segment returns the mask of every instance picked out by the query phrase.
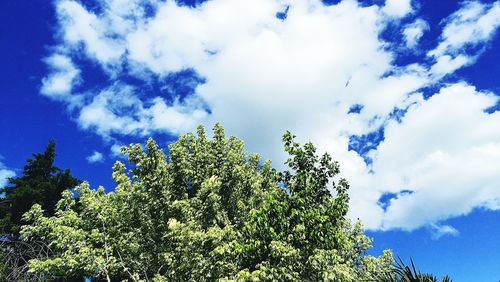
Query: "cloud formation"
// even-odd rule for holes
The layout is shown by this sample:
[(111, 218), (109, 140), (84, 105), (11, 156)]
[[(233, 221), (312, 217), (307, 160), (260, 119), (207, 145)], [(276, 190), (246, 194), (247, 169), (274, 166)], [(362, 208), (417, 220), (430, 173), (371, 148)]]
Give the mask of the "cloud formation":
[(403, 227), (410, 230), (426, 224), (428, 221), (436, 222), (455, 215), (468, 214), (473, 208), (483, 206), (491, 199), (500, 199), (500, 191), (496, 180), (500, 174), (500, 169), (496, 164), (500, 157), (500, 131), (492, 130), (500, 121), (500, 112), (489, 114), (483, 111), (498, 102), (499, 97), (487, 92), (479, 92), (473, 87), (464, 83), (458, 83), (443, 88), (435, 95), (426, 100), (419, 101), (410, 108), (401, 123), (392, 121), (385, 127), (385, 139), (374, 153), (373, 171), (385, 190), (398, 193), (402, 186), (416, 192), (405, 194), (391, 200), (382, 220), (382, 227), (387, 230), (396, 227)]
[(437, 240), (444, 236), (457, 236), (461, 233), (458, 230), (453, 227), (449, 225), (444, 225), (440, 226), (434, 225), (432, 225), (430, 226), (432, 234), (432, 239)]
[(412, 5), (411, 0), (386, 0), (382, 10), (385, 14), (392, 17), (396, 17), (398, 18), (406, 16), (408, 13), (412, 12)]
[(486, 44), (495, 34), (500, 24), (500, 2), (496, 1), (491, 4), (483, 4), (478, 1), (465, 1), (460, 9), (444, 20), (446, 24), (441, 35), (440, 42), (436, 48), (428, 52), (428, 56), (434, 58), (437, 62), (432, 66), (431, 72), (437, 75), (444, 75), (453, 72), (462, 67), (475, 63), (478, 57), (487, 46)]
[(102, 153), (98, 152), (99, 151), (94, 151), (93, 153), (86, 158), (89, 163), (97, 163), (102, 162), (104, 161), (104, 157), (103, 157)]
[(71, 96), (71, 92), (75, 85), (79, 83), (80, 70), (74, 65), (70, 57), (56, 53), (45, 59), (45, 62), (50, 70), (49, 75), (42, 80), (42, 86), (40, 90), (41, 94), (42, 94), (56, 100), (61, 100), (69, 102), (72, 105), (79, 103), (80, 95)]
[[(466, 214), (475, 208), (499, 209), (500, 201), (497, 182), (500, 172), (493, 164), (499, 161), (500, 136), (494, 133), (500, 115), (484, 111), (498, 103), (497, 96), (461, 81), (442, 83), (443, 78), (461, 68), (473, 64), (495, 34), (500, 21), (499, 2), (488, 4), (470, 0), (443, 21), (443, 32), (432, 49), (423, 51), (427, 60), (418, 60), (402, 65), (395, 64), (401, 44), (413, 49), (429, 26), (417, 16), (417, 1), (387, 1), (383, 4), (367, 6), (351, 0), (328, 6), (317, 0), (215, 0), (204, 2), (194, 8), (177, 4), (173, 1), (140, 1), (100, 0), (100, 10), (93, 10), (74, 0), (56, 1), (58, 20), (57, 51), (46, 60), (52, 70), (43, 81), (42, 94), (67, 103), (80, 127), (119, 143), (122, 136), (145, 136), (155, 133), (175, 135), (191, 130), (199, 123), (210, 126), (220, 120), (228, 132), (244, 139), (250, 151), (257, 151), (274, 160), (283, 160), (280, 135), (288, 128), (304, 141), (311, 140), (323, 151), (330, 151), (342, 166), (342, 173), (351, 183), (351, 217), (362, 219), (368, 228), (385, 230), (397, 228), (409, 230), (430, 225), (444, 234), (451, 230), (440, 223), (448, 218)], [(98, 67), (107, 82), (89, 87), (84, 82), (85, 65), (75, 65), (71, 58), (81, 58), (82, 52), (87, 60)], [(391, 25), (400, 25), (400, 42), (387, 42), (380, 36)], [(191, 68), (201, 79), (178, 76)], [(424, 96), (423, 89), (437, 89)], [(385, 202), (380, 200), (392, 194)]]
[(403, 31), (404, 39), (405, 43), (408, 48), (414, 48), (418, 45), (419, 41), (426, 31), (428, 31), (430, 27), (429, 26), (427, 22), (422, 19), (418, 19), (411, 23), (405, 26)]

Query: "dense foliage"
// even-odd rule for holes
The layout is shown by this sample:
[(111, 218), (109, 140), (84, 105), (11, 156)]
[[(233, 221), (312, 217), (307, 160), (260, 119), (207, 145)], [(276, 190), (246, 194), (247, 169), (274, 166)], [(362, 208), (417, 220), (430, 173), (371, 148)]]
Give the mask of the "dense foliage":
[(63, 170), (53, 165), (55, 156), (55, 141), (50, 141), (46, 148), (44, 153), (39, 153), (33, 154), (33, 159), (28, 159), (27, 163), (24, 167), (22, 176), (9, 179), (9, 186), (0, 188), (0, 194), (4, 194), (0, 201), (0, 226), (2, 226), (0, 233), (2, 236), (17, 237), (20, 230), (20, 226), (23, 224), (22, 219), (23, 214), (29, 210), (33, 204), (40, 204), (43, 208), (46, 215), (53, 215), (55, 210), (56, 203), (61, 199), (61, 193), (67, 189), (72, 188), (78, 184), (78, 180), (71, 175), (69, 169)]
[(215, 125), (213, 140), (207, 138), (203, 128), (198, 128), (197, 136), (190, 134), (180, 136), (177, 142), (170, 145), (168, 158), (152, 139), (148, 140), (144, 149), (138, 144), (122, 148), (132, 166), (130, 171), (120, 162), (115, 162), (113, 176), (117, 184), (115, 192), (105, 193), (102, 187), (93, 191), (86, 182), (82, 184), (73, 192), (65, 191), (54, 216), (45, 216), (41, 205), (35, 205), (24, 217), (32, 223), (23, 227), (22, 236), (25, 241), (47, 242), (55, 256), (32, 260), (30, 266), (31, 272), (42, 272), (61, 277), (85, 276), (111, 280), (199, 281), (224, 280), (254, 281), (259, 280), (304, 281), (357, 281), (370, 280), (377, 274), (389, 271), (392, 257), (389, 252), (378, 258), (365, 255), (372, 242), (363, 234), (360, 223), (352, 224), (346, 217), (348, 206), (348, 183), (343, 179), (334, 184), (332, 179), (339, 171), (339, 165), (327, 154), (319, 157), (311, 143), (300, 146), (288, 131), (283, 138), (285, 149), (290, 155), (287, 163), (291, 170), (279, 173), (272, 169), (269, 161), (262, 163), (256, 154), (245, 155), (243, 142), (232, 136), (226, 139), (222, 126)]
[(45, 280), (46, 276), (42, 273), (28, 273), (28, 260), (35, 258), (47, 257), (51, 255), (49, 248), (42, 242), (35, 242), (27, 243), (19, 240), (19, 232), (23, 223), (22, 215), (30, 209), (33, 204), (39, 204), (44, 210), (45, 215), (50, 216), (54, 214), (57, 202), (61, 199), (62, 192), (77, 185), (79, 181), (71, 175), (69, 170), (63, 170), (54, 166), (55, 150), (55, 141), (50, 141), (44, 152), (33, 154), (33, 159), (28, 159), (21, 176), (9, 179), (9, 186), (0, 188), (0, 229), (0, 281), (22, 281)]

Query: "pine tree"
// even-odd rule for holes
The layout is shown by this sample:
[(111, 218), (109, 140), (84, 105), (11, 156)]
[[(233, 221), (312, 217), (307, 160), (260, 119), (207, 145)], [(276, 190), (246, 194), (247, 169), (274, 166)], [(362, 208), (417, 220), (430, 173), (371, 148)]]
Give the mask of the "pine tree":
[(23, 224), (22, 217), (34, 204), (40, 204), (48, 217), (54, 214), (56, 204), (59, 200), (63, 191), (76, 186), (79, 182), (76, 178), (72, 176), (69, 169), (63, 170), (54, 166), (55, 152), (55, 141), (51, 140), (47, 145), (44, 153), (34, 153), (32, 159), (28, 159), (27, 163), (24, 167), (22, 176), (10, 178), (8, 187), (0, 188), (0, 194), (4, 193), (4, 197), (0, 201), (0, 226), (3, 226), (0, 232), (1, 236), (14, 238), (18, 237), (21, 225)]

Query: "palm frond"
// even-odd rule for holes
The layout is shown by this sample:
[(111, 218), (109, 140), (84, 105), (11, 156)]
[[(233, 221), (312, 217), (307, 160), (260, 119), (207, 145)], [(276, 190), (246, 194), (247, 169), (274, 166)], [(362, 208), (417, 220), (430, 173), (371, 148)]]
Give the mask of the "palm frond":
[[(431, 274), (424, 273), (420, 273), (415, 266), (415, 265), (411, 257), (410, 260), (410, 265), (407, 264), (398, 256), (394, 263), (393, 267), (392, 272), (379, 274), (375, 277), (374, 281), (379, 282), (438, 282), (438, 278)], [(447, 275), (441, 279), (441, 282), (452, 282), (452, 279)]]

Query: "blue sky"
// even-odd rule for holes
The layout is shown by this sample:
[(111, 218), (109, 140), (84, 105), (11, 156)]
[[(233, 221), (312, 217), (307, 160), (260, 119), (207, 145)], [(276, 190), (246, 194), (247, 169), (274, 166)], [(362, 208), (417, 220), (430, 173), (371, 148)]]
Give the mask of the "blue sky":
[(143, 141), (151, 135), (165, 146), (200, 123), (210, 127), (219, 120), (233, 134), (245, 140), (248, 150), (272, 159), (277, 167), (282, 167), (281, 134), (288, 128), (303, 141), (311, 140), (323, 151), (330, 151), (341, 165), (343, 175), (351, 184), (351, 218), (361, 218), (374, 240), (374, 254), (388, 247), (405, 259), (411, 255), (422, 270), (439, 274), (449, 273), (456, 281), (497, 281), (500, 277), (500, 246), (497, 242), (500, 232), (500, 166), (500, 103), (500, 37), (496, 34), (500, 23), (500, 1), (373, 0), (369, 1), (261, 0), (161, 1), (157, 0), (25, 1), (6, 0), (0, 3), (0, 113), (0, 185), (8, 177), (18, 173), (31, 153), (41, 151), (51, 137), (57, 140), (57, 166), (71, 169), (77, 177), (112, 190), (111, 166), (120, 156), (115, 153), (120, 145)]

